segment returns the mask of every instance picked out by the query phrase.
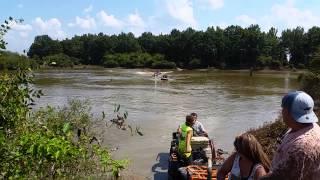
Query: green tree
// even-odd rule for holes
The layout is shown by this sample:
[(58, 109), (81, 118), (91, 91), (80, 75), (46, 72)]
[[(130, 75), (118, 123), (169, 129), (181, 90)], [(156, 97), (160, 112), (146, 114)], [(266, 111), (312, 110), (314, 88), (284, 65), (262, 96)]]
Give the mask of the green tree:
[(317, 51), (316, 51), (312, 57), (312, 59), (309, 66), (309, 70), (314, 73), (318, 75), (320, 75), (320, 46)]
[(245, 59), (241, 61), (241, 66), (248, 67), (246, 68), (251, 67), (255, 68), (256, 66), (257, 59), (260, 54), (260, 47), (261, 47), (263, 43), (263, 39), (262, 34), (258, 25), (251, 25), (243, 31), (242, 47), (245, 51), (246, 57)]
[(142, 33), (140, 37), (139, 36), (138, 41), (141, 47), (144, 52), (152, 53), (156, 53), (156, 49), (155, 47), (156, 43), (156, 39), (154, 35), (150, 32), (145, 32), (143, 33)]
[(294, 29), (291, 29), (293, 30), (288, 29), (282, 32), (281, 40), (282, 46), (286, 49), (288, 49), (290, 54), (290, 64), (293, 64), (294, 66), (298, 66), (298, 64), (306, 64), (305, 48), (306, 40), (304, 32), (304, 30), (302, 27), (298, 27)]
[(29, 50), (27, 54), (31, 58), (36, 55), (42, 59), (42, 57), (50, 55), (62, 53), (63, 51), (62, 46), (58, 40), (53, 40), (47, 35), (42, 35), (40, 36), (36, 36), (34, 41), (31, 45)]
[(80, 59), (82, 58), (82, 56), (84, 49), (83, 44), (83, 40), (82, 42), (79, 36), (75, 36), (71, 39), (66, 39), (62, 41), (61, 42), (63, 49), (63, 53), (71, 57), (74, 57)]
[(133, 33), (122, 33), (117, 36), (117, 40), (113, 50), (116, 53), (122, 53), (137, 52), (141, 50), (141, 48), (137, 39), (135, 38)]
[(241, 67), (243, 63), (242, 63), (245, 59), (246, 53), (245, 48), (241, 46), (241, 41), (243, 32), (243, 28), (239, 26), (229, 26), (224, 30), (225, 44), (225, 48), (224, 55), (226, 66), (229, 68), (239, 68)]

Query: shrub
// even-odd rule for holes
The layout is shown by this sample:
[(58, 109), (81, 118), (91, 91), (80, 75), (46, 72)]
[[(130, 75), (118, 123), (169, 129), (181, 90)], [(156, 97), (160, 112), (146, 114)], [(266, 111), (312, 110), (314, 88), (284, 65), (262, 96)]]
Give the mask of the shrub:
[(27, 56), (16, 54), (18, 53), (5, 52), (1, 52), (0, 59), (0, 70), (4, 69), (11, 70), (24, 69), (33, 68), (37, 68), (38, 66), (37, 62), (35, 60), (25, 57)]
[(64, 54), (60, 53), (61, 54), (50, 55), (43, 58), (47, 65), (48, 64), (49, 66), (66, 67), (73, 67), (75, 61), (76, 64), (77, 62), (78, 64), (79, 60), (75, 58), (72, 58)]
[(320, 75), (315, 73), (309, 72), (304, 74), (299, 75), (299, 80), (301, 87), (301, 89), (309, 94), (315, 99), (320, 99), (320, 90), (319, 92), (320, 86)]
[(104, 67), (117, 67), (117, 66), (129, 68), (140, 68), (144, 67), (155, 68), (174, 68), (176, 67), (175, 63), (166, 61), (163, 55), (158, 54), (152, 55), (148, 53), (144, 53), (136, 52), (135, 53), (131, 53), (111, 54), (106, 54), (103, 58), (103, 62)]
[(152, 68), (163, 69), (172, 69), (176, 68), (176, 64), (173, 62), (171, 62), (163, 60), (164, 61), (157, 61), (152, 64)]
[(195, 58), (193, 59), (189, 62), (189, 67), (192, 68), (197, 68), (201, 67), (201, 63), (200, 59)]
[(36, 91), (31, 88), (32, 76), (30, 72), (17, 72), (19, 73), (5, 74), (0, 77), (0, 156), (1, 160), (0, 167), (0, 179), (26, 179), (81, 178), (95, 174), (103, 176), (112, 173), (117, 176), (119, 171), (125, 167), (128, 162), (124, 160), (117, 161), (112, 159), (108, 151), (100, 145), (94, 145), (92, 140), (98, 140), (91, 129), (93, 122), (89, 104), (85, 102), (77, 100), (71, 100), (68, 106), (57, 108), (47, 107), (33, 113), (30, 110), (34, 101), (34, 97), (40, 97), (42, 91)]
[(312, 72), (318, 74), (320, 74), (320, 49), (317, 49), (319, 50), (315, 53), (310, 62), (309, 69)]
[(287, 128), (285, 124), (283, 123), (282, 118), (278, 118), (275, 122), (265, 123), (263, 126), (256, 129), (252, 129), (247, 132), (249, 132), (253, 134), (258, 140), (262, 146), (264, 148), (263, 149), (269, 157), (269, 159), (272, 159), (274, 153), (277, 147), (277, 139)]
[(103, 66), (106, 67), (111, 68), (118, 67), (119, 66), (118, 62), (113, 59), (110, 59), (106, 60), (103, 62)]
[(296, 68), (301, 69), (305, 69), (306, 67), (304, 64), (300, 63), (296, 66)]
[(257, 66), (262, 67), (264, 67), (270, 64), (268, 63), (271, 62), (272, 58), (271, 56), (259, 56), (257, 60)]
[(281, 65), (281, 62), (277, 60), (271, 60), (269, 64), (269, 67), (272, 69), (280, 69)]

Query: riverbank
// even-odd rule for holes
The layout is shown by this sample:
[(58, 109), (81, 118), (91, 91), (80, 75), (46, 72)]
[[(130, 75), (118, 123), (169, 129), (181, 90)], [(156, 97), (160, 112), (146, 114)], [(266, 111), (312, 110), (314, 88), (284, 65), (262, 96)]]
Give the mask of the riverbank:
[[(133, 70), (140, 69), (144, 71), (147, 71), (154, 72), (160, 69), (158, 69), (148, 68), (127, 68), (123, 67), (107, 68), (97, 65), (75, 65), (71, 67), (58, 67), (50, 66), (44, 65), (46, 66), (40, 66), (40, 68), (36, 70), (38, 71), (53, 70), (58, 70), (56, 71), (63, 70), (83, 70), (81, 69), (88, 70), (101, 70), (105, 69), (112, 70), (119, 70), (123, 69), (126, 70)], [(173, 69), (161, 69), (159, 70), (162, 71), (175, 71), (179, 72), (184, 71), (189, 71), (214, 72), (229, 72), (242, 73), (246, 73), (250, 74), (251, 69), (221, 69), (210, 67), (208, 68), (188, 69), (175, 68)], [(307, 70), (305, 69), (294, 69), (286, 68), (275, 70), (276, 69), (263, 68), (265, 69), (253, 70), (253, 75), (256, 73), (262, 74), (261, 73), (269, 74), (278, 73), (288, 73), (301, 74), (307, 72)]]
[[(264, 150), (270, 159), (271, 160), (272, 160), (273, 155), (276, 150), (278, 144), (277, 139), (287, 130), (287, 126), (284, 123), (280, 114), (279, 117), (273, 122), (268, 122), (266, 123), (262, 126), (258, 128), (249, 130), (248, 132), (252, 133), (258, 140), (262, 146)], [(319, 118), (320, 116), (320, 111), (319, 107), (315, 107), (315, 113), (316, 113)]]

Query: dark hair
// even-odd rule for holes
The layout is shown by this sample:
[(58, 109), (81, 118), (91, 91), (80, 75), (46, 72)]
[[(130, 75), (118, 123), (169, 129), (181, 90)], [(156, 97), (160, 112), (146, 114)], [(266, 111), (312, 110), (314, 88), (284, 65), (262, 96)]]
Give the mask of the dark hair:
[(186, 125), (191, 127), (194, 119), (193, 120), (193, 116), (189, 115), (187, 115), (186, 118)]
[(194, 112), (189, 115), (197, 117), (198, 116), (197, 113)]
[(269, 159), (265, 152), (263, 150), (261, 145), (258, 141), (252, 134), (248, 133), (245, 133), (241, 135), (236, 137), (234, 143), (235, 148), (237, 152), (243, 155), (255, 164), (260, 163), (265, 168), (267, 172), (270, 170), (270, 166), (271, 164)]

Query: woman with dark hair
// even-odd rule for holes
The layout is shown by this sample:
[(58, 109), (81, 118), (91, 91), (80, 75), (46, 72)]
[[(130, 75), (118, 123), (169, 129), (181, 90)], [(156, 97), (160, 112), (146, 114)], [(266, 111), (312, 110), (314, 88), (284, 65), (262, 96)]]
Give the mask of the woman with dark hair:
[(270, 161), (267, 156), (263, 150), (261, 145), (253, 135), (249, 133), (245, 133), (236, 137), (234, 142), (234, 146), (236, 151), (224, 162), (217, 175), (219, 180), (222, 180), (230, 171), (229, 180), (256, 180), (265, 175), (269, 172), (270, 168)]

